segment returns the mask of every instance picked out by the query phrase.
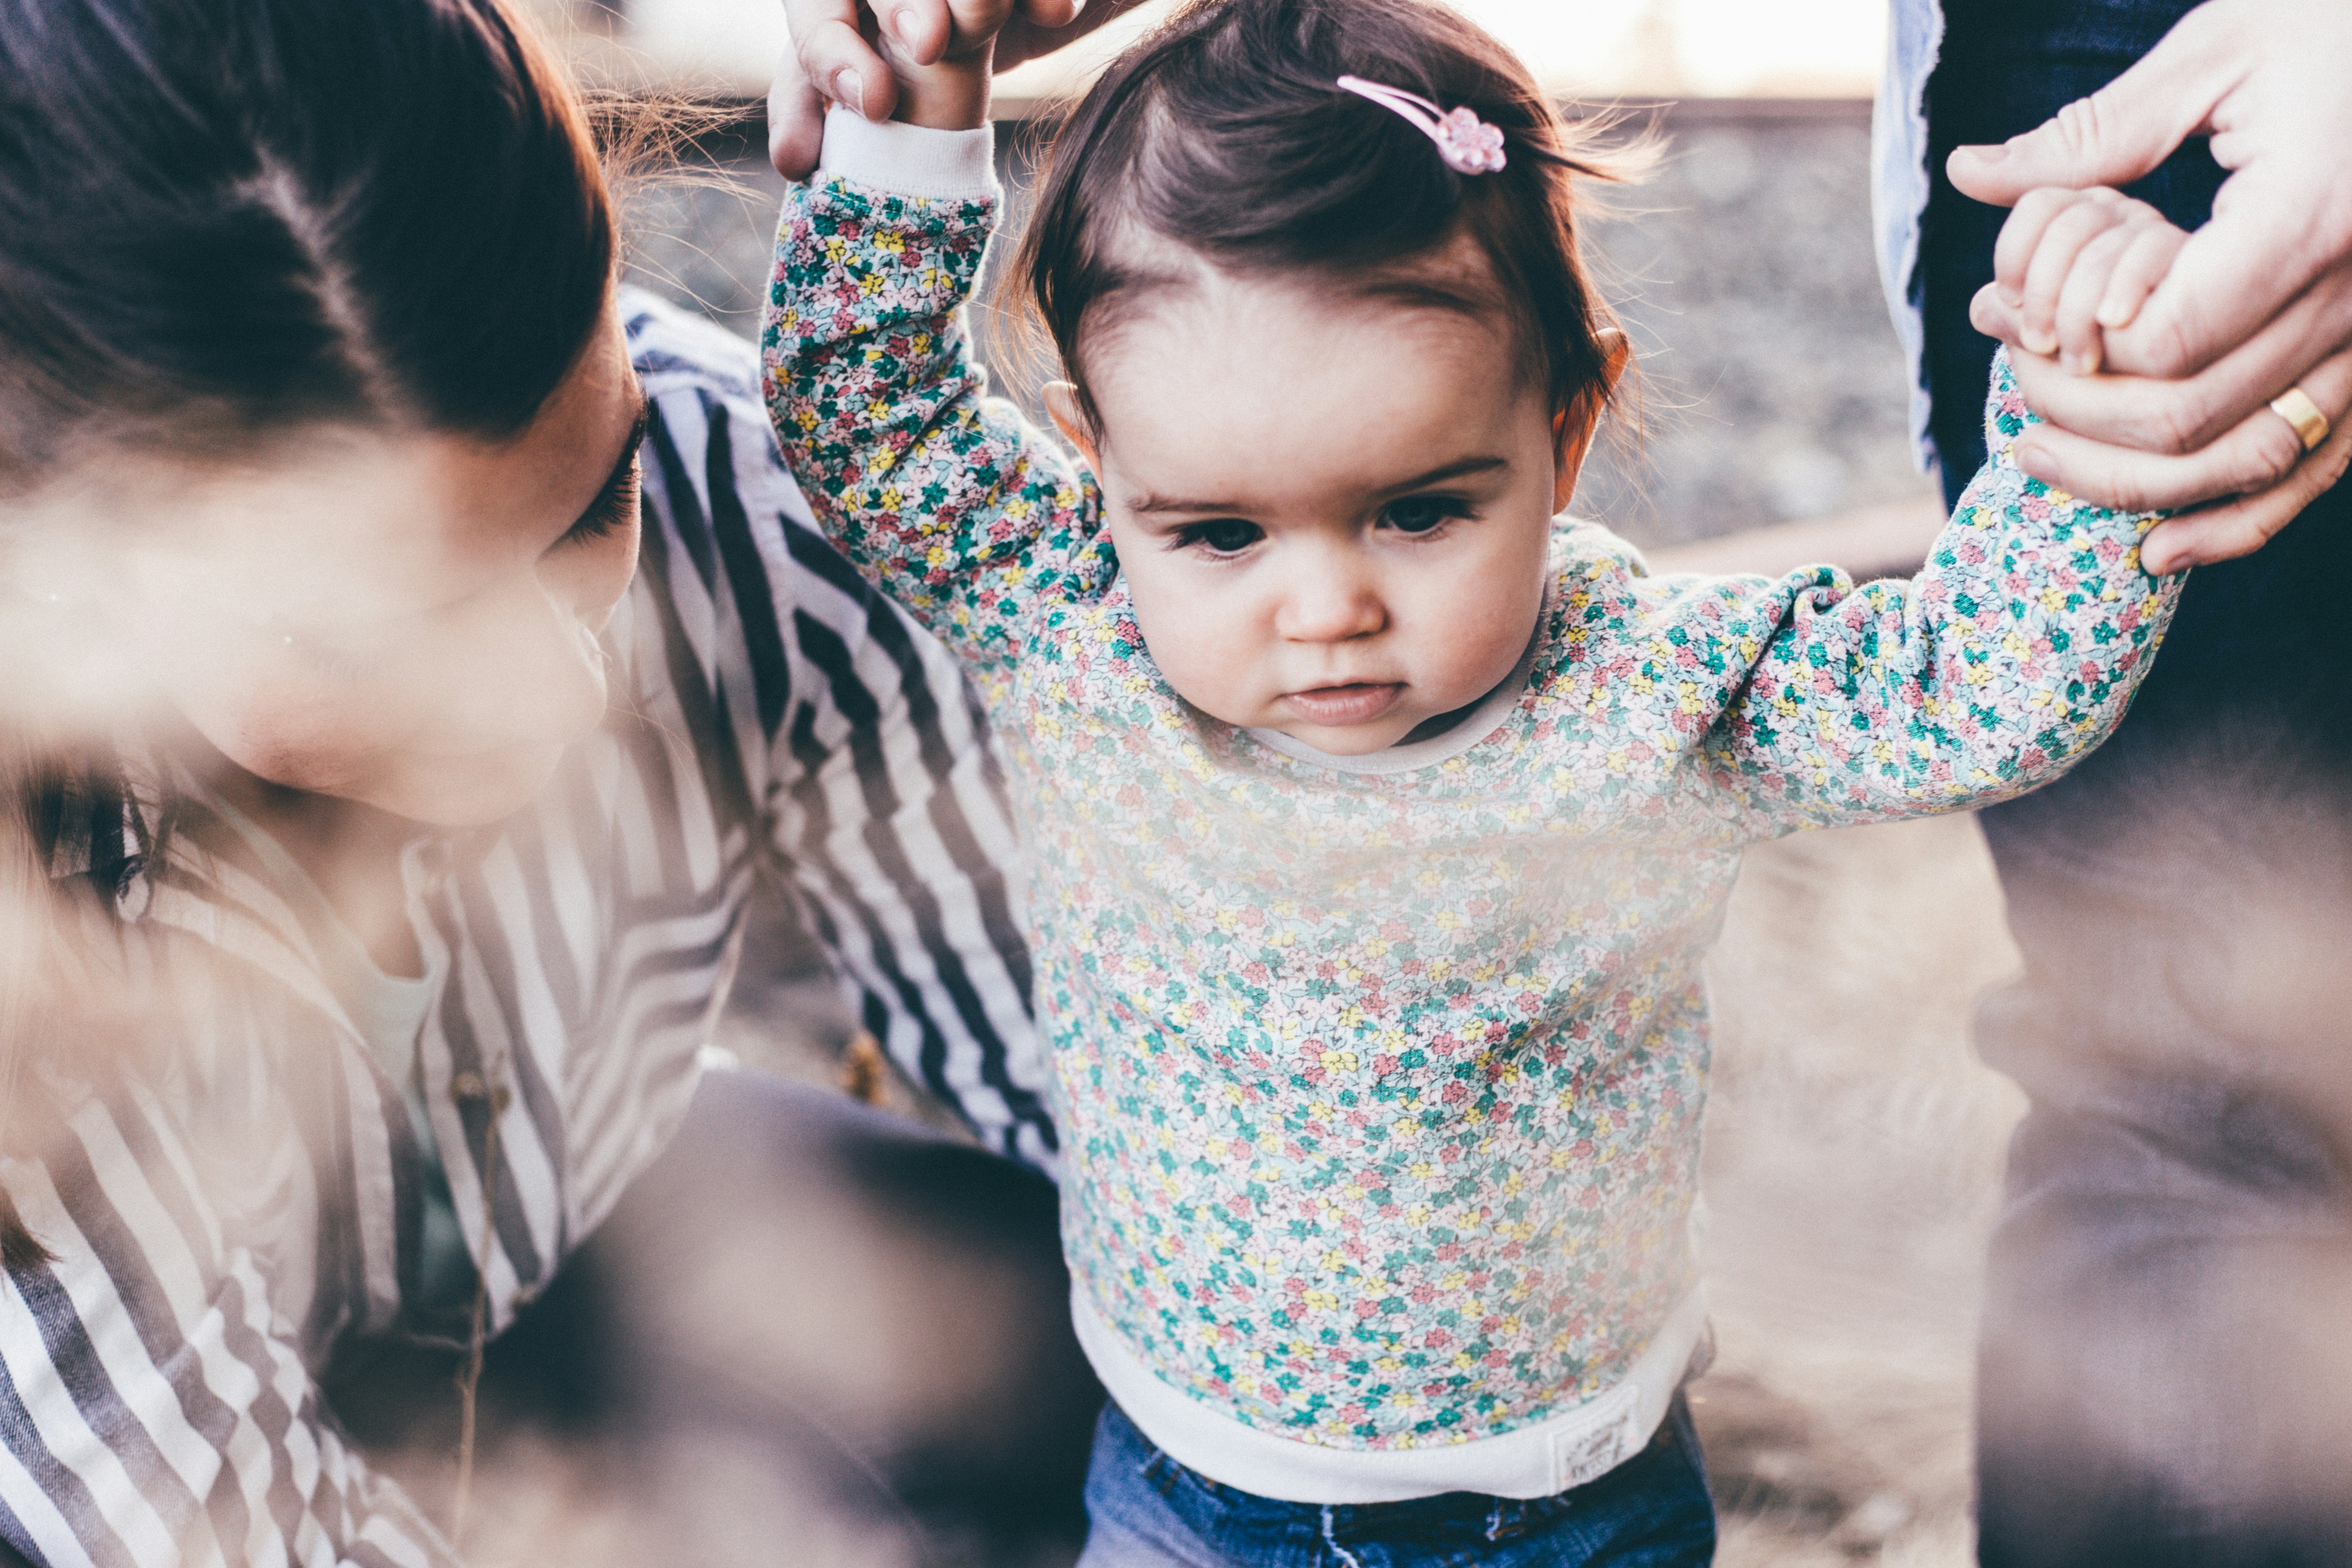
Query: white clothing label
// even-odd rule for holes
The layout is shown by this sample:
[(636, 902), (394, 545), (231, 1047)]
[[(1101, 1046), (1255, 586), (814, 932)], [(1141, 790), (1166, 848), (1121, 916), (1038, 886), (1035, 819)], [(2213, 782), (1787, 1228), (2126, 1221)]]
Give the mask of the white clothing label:
[(1637, 1423), (1642, 1390), (1633, 1384), (1621, 1384), (1594, 1403), (1617, 1408), (1594, 1414), (1596, 1424), (1582, 1430), (1564, 1430), (1551, 1434), (1553, 1490), (1560, 1491), (1579, 1487), (1609, 1472), (1632, 1456), (1645, 1436)]

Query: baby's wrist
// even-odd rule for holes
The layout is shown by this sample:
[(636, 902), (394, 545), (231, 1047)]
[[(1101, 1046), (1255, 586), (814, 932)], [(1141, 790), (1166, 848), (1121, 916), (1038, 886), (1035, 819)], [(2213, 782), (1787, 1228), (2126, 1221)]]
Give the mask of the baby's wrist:
[(893, 119), (919, 127), (953, 131), (975, 130), (989, 123), (992, 43), (983, 43), (971, 55), (943, 59), (930, 66), (913, 65), (893, 52), (890, 62), (898, 79), (898, 95)]

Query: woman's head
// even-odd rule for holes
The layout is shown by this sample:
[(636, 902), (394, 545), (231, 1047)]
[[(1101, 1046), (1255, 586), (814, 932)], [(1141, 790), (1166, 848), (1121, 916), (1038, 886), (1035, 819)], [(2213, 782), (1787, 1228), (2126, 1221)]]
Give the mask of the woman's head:
[(588, 638), (616, 600), (635, 561), (630, 434), (641, 404), (612, 319), (614, 220), (581, 109), (503, 0), (0, 0), (0, 493), (16, 597), (57, 607), (37, 636), (86, 627), (134, 684), (162, 695), (232, 759), (273, 782), (341, 794), (426, 820), (465, 821), (512, 808), (560, 745), (602, 710), (602, 673)]
[[(1049, 405), (1103, 479), (1110, 526), (1153, 657), (1179, 692), (1219, 719), (1283, 730), (1336, 752), (1379, 750), (1475, 700), (1509, 672), (1533, 631), (1549, 531), (1623, 363), (1622, 339), (1587, 280), (1575, 241), (1573, 179), (1601, 174), (1520, 63), (1472, 23), (1427, 0), (1201, 0), (1113, 64), (1055, 140), (1020, 268), (1070, 380), (1049, 390)], [(1338, 86), (1356, 77), (1471, 113), (1504, 133), (1503, 168), (1457, 174), (1423, 131), (1390, 108)]]

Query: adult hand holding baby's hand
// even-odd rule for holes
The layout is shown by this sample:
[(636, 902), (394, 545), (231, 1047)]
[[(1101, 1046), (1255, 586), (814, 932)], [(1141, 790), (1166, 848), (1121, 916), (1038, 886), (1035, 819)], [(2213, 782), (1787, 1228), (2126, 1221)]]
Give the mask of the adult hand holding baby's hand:
[[(1995, 279), (1973, 302), (1972, 319), (1980, 331), (2010, 341), (2021, 388), (2046, 422), (2020, 439), (2015, 453), (2025, 472), (2093, 499), (2134, 509), (2193, 507), (2221, 495), (2250, 498), (2200, 512), (2154, 534), (2147, 556), (2158, 570), (2175, 569), (2174, 552), (2196, 548), (2190, 561), (2225, 558), (2205, 551), (2237, 541), (2231, 555), (2256, 548), (2342, 471), (2352, 437), (2308, 458), (2298, 429), (2266, 407), (2190, 451), (2144, 450), (2141, 439), (2162, 440), (2162, 432), (2126, 432), (2122, 449), (2073, 432), (2114, 416), (2107, 398), (2140, 377), (2098, 376), (2110, 341), (2131, 328), (2191, 239), (2154, 208), (2103, 186), (2087, 190), (2043, 189), (2026, 194), (2001, 231), (1995, 257)], [(2306, 373), (2301, 384), (2328, 416), (2352, 404), (2352, 351), (2338, 351)], [(2221, 386), (2260, 362), (2230, 356), (2189, 383), (2147, 383), (2155, 387)]]
[[(2112, 260), (2126, 296), (2169, 246), (2169, 268), (2119, 325), (2085, 326), (2081, 305), (2022, 272), (1980, 293), (1973, 314), (1979, 329), (2011, 343), (2020, 389), (2044, 421), (2017, 451), (2027, 472), (2109, 506), (2178, 507), (2235, 498), (2168, 521), (2149, 535), (2142, 557), (2161, 572), (2258, 549), (2352, 461), (2352, 98), (2341, 87), (2352, 61), (2352, 6), (2287, 0), (2209, 0), (2115, 83), (2001, 148), (1959, 148), (1948, 164), (1955, 186), (1979, 200), (2019, 206), (2002, 247), (2030, 256), (2056, 229), (2053, 258), (2131, 224), (2036, 190), (2126, 184), (2151, 170), (2188, 136), (2210, 133), (2215, 158), (2232, 170), (2209, 225), (2178, 244), (2143, 227)], [(2336, 433), (2308, 456), (2293, 426), (2267, 405), (2298, 384)]]
[(793, 45), (780, 63), (769, 100), (771, 161), (786, 178), (805, 179), (819, 160), (825, 108), (835, 101), (877, 122), (902, 115), (903, 71), (978, 60), (977, 79), (1057, 49), (1133, 5), (1130, 0), (784, 0)]

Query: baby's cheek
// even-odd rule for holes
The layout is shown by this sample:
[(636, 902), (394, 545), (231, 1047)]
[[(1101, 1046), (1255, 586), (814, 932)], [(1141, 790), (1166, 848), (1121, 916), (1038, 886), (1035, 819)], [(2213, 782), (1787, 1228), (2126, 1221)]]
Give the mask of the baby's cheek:
[(1543, 592), (1539, 560), (1532, 569), (1507, 558), (1445, 583), (1415, 617), (1425, 632), (1422, 652), (1439, 672), (1444, 700), (1468, 700), (1487, 691), (1511, 673), (1533, 636), (1541, 612)]
[(1213, 595), (1154, 593), (1149, 584), (1129, 580), (1135, 612), (1146, 647), (1163, 679), (1188, 702), (1223, 721), (1243, 725), (1263, 722), (1256, 710), (1265, 699), (1255, 689), (1265, 683), (1255, 649), (1244, 626), (1222, 611)]

